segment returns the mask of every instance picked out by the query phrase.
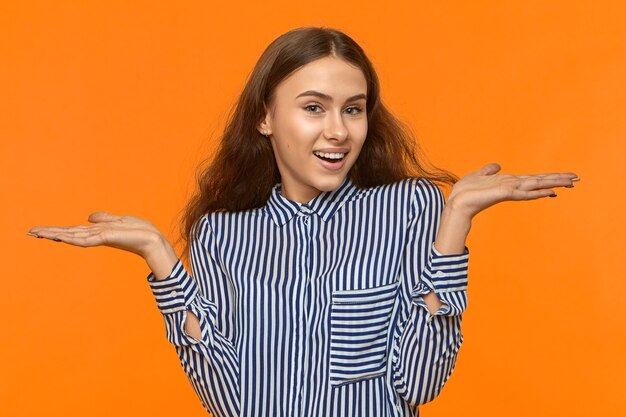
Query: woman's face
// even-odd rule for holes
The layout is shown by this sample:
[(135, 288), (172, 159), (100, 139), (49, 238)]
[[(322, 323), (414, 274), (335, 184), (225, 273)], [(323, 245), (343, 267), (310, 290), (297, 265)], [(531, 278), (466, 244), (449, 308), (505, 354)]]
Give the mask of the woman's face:
[(282, 81), (275, 89), (274, 96), (264, 120), (259, 126), (259, 131), (270, 134), (270, 140), (281, 176), (282, 195), (290, 200), (306, 203), (323, 191), (336, 190), (343, 182), (358, 156), (366, 137), (368, 128), (366, 110), (367, 82), (361, 70), (339, 58), (329, 56), (304, 65)]

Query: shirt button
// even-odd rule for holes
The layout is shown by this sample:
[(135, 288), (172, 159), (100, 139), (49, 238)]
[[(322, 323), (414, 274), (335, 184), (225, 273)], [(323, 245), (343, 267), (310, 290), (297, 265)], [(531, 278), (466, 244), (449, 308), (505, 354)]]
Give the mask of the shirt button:
[(171, 297), (175, 297), (179, 294), (178, 293), (177, 291), (171, 291), (171, 293), (169, 294)]

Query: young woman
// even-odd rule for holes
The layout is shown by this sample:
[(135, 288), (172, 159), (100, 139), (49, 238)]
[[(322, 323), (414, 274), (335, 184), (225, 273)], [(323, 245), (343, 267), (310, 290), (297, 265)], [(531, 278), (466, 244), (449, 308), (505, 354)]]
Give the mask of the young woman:
[[(452, 174), (425, 165), (416, 153), (413, 139), (381, 102), (377, 75), (361, 48), (347, 35), (332, 29), (302, 28), (283, 34), (266, 49), (254, 69), (228, 123), (213, 163), (201, 176), (199, 192), (188, 204), (183, 224), (193, 272), (189, 274), (166, 239), (150, 222), (134, 217), (98, 212), (89, 216), (90, 226), (32, 228), (29, 234), (80, 246), (111, 246), (143, 256), (152, 271), (147, 279), (165, 320), (168, 340), (175, 345), (185, 372), (207, 410), (217, 416), (416, 416), (419, 405), (436, 397), (452, 371), (462, 339), (460, 324), (466, 301), (468, 253), (465, 244), (473, 216), (491, 205), (507, 200), (526, 200), (555, 196), (554, 187), (570, 187), (578, 178), (572, 172), (524, 176), (500, 175), (497, 163), (488, 165), (456, 182)], [(447, 203), (435, 183), (454, 184)]]

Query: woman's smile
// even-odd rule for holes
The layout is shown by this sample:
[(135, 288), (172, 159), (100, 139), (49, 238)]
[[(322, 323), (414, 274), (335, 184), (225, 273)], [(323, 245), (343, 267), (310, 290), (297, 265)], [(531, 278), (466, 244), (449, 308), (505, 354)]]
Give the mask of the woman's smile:
[(339, 170), (343, 167), (345, 162), (345, 158), (349, 151), (342, 149), (324, 149), (322, 150), (314, 151), (312, 154), (320, 160), (320, 164), (325, 168), (331, 171), (335, 171)]

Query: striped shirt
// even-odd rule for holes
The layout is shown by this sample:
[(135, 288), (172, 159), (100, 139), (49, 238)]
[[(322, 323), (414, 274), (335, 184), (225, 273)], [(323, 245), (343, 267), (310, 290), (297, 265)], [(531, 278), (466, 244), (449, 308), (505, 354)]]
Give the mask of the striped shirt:
[[(186, 374), (207, 411), (216, 417), (231, 416), (418, 416), (418, 406), (435, 398), (452, 372), (461, 342), (461, 314), (466, 308), (468, 250), (458, 255), (441, 255), (433, 246), (444, 201), (440, 189), (426, 179), (410, 179), (362, 190), (346, 179), (337, 190), (322, 193), (305, 205), (282, 197), (279, 184), (275, 186), (265, 207), (238, 212), (208, 213), (197, 224), (198, 236), (190, 245), (191, 275), (179, 260), (168, 277), (157, 281), (151, 272), (147, 279), (165, 320), (167, 338), (175, 347)], [(201, 339), (192, 338), (183, 331), (187, 310), (200, 318)], [(421, 296), (433, 290), (444, 304), (435, 314), (431, 314)]]

